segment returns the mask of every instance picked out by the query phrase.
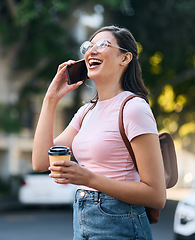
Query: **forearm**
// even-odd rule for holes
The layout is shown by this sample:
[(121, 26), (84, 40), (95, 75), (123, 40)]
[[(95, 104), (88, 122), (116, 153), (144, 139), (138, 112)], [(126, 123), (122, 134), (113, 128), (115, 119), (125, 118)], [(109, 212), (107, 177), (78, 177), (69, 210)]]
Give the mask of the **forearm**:
[(45, 171), (48, 169), (49, 165), (48, 151), (50, 147), (54, 145), (53, 136), (54, 121), (55, 117), (56, 110), (57, 104), (66, 94), (75, 89), (79, 87), (83, 82), (81, 81), (74, 84), (68, 85), (67, 83), (66, 66), (74, 63), (75, 62), (70, 60), (67, 62), (65, 62), (59, 65), (57, 73), (51, 83), (47, 91), (47, 93), (44, 99), (41, 112), (35, 133), (34, 142), (32, 158), (33, 168), (36, 171)]
[[(157, 178), (153, 172), (151, 179), (143, 180), (140, 182), (131, 182), (121, 181), (109, 178), (100, 174), (95, 173), (91, 171), (86, 168), (79, 165), (74, 162), (69, 161), (65, 161), (61, 162), (59, 161), (54, 163), (54, 165), (50, 167), (50, 170), (55, 171), (60, 171), (62, 174), (51, 174), (50, 177), (54, 178), (55, 182), (62, 184), (70, 184), (81, 185), (98, 190), (99, 191), (114, 197), (122, 201), (132, 204), (146, 206), (160, 209), (163, 208), (166, 200), (166, 190), (165, 185), (164, 176), (159, 173)], [(61, 177), (64, 180), (60, 180)]]
[(47, 97), (45, 97), (42, 107), (36, 130), (35, 132), (33, 150), (32, 157), (33, 169), (36, 171), (45, 171), (48, 169), (49, 163), (48, 155), (48, 151), (51, 146), (53, 146), (53, 132), (55, 115), (57, 104), (56, 102)]
[(165, 203), (166, 197), (166, 192), (163, 187), (161, 189), (158, 185), (158, 187), (150, 186), (148, 184), (141, 182), (128, 182), (111, 179), (101, 175), (92, 173), (90, 179), (87, 184), (89, 188), (90, 187), (96, 189), (101, 192), (103, 192), (120, 200), (128, 203), (138, 205), (151, 207), (156, 208), (163, 208)]

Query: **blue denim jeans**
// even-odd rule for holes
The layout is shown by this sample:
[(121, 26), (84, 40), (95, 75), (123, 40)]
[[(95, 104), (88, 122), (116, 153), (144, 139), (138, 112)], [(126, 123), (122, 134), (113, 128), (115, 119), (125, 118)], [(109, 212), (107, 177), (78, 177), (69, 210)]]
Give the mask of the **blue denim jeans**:
[(103, 193), (93, 191), (81, 190), (77, 190), (75, 197), (74, 208), (73, 222), (74, 234), (74, 240), (140, 240), (153, 240), (150, 225), (144, 207), (140, 206), (133, 205), (125, 203)]

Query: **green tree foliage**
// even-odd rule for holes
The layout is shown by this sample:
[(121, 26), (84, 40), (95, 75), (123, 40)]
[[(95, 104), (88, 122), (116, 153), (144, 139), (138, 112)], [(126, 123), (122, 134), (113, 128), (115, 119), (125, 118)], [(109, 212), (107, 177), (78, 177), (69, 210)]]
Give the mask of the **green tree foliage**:
[(183, 140), (182, 144), (189, 149), (193, 150), (195, 127), (195, 109), (194, 105), (195, 99), (195, 31), (194, 27), (195, 17), (195, 1), (191, 0), (181, 0), (175, 1), (165, 0), (128, 0), (124, 2), (122, 10), (115, 9), (111, 17), (116, 24), (126, 27), (131, 30), (138, 42), (140, 53), (140, 60), (142, 67), (144, 80), (151, 93), (151, 101), (153, 110), (158, 121), (159, 129), (168, 131), (173, 135)]
[[(18, 54), (19, 58), (15, 64), (15, 68), (33, 67), (41, 59), (49, 59), (50, 67), (54, 61), (60, 62), (60, 61), (64, 60), (64, 55), (70, 57), (74, 52), (74, 41), (72, 41), (71, 36), (67, 32), (68, 20), (70, 16), (69, 7), (71, 0), (61, 1), (55, 0), (41, 1), (37, 0), (33, 1), (24, 0), (18, 1), (4, 0), (0, 6), (0, 28), (1, 40), (4, 46), (11, 47), (9, 46), (19, 44)], [(13, 4), (9, 4), (10, 1)]]
[[(4, 117), (5, 110), (0, 110), (1, 118), (0, 122), (1, 130), (7, 131), (8, 127), (11, 131), (19, 131), (18, 122), (22, 126), (28, 127), (29, 121), (25, 120), (27, 115), (31, 116), (31, 103), (30, 98), (34, 98), (34, 94), (38, 94), (44, 91), (48, 83), (55, 74), (58, 65), (63, 62), (69, 59), (77, 59), (78, 44), (73, 37), (73, 30), (77, 18), (73, 17), (74, 10), (80, 7), (86, 11), (86, 9), (92, 9), (96, 1), (65, 0), (49, 0), (45, 1), (41, 0), (1, 0), (0, 5), (0, 72), (2, 72), (0, 81), (4, 82), (4, 88), (0, 89), (0, 102), (6, 105), (3, 109), (18, 109), (20, 114), (9, 114), (10, 119), (5, 126)], [(117, 7), (121, 1), (108, 1), (107, 5)], [(79, 89), (75, 98), (79, 100)], [(12, 126), (8, 126), (10, 121)], [(78, 108), (78, 105), (73, 108)], [(77, 104), (79, 101), (75, 101)], [(14, 127), (14, 121), (16, 124)]]
[[(195, 0), (122, 0), (98, 0), (100, 1), (92, 0), (49, 0), (45, 1), (41, 0), (2, 0), (0, 4), (0, 60), (10, 55), (9, 68), (9, 76), (10, 86), (15, 86), (16, 83), (20, 83), (20, 79), (26, 79), (19, 86), (19, 108), (21, 113), (25, 109), (31, 109), (29, 99), (32, 94), (44, 91), (47, 83), (56, 72), (56, 67), (62, 62), (69, 59), (77, 59), (77, 55), (78, 45), (73, 38), (72, 31), (77, 19), (72, 16), (75, 9), (80, 9), (86, 12), (92, 12), (94, 4), (102, 4), (104, 7), (104, 25), (114, 24), (126, 27), (132, 32), (138, 42), (140, 61), (142, 67), (144, 80), (151, 93), (150, 99), (153, 110), (158, 122), (159, 129), (169, 131), (175, 138), (182, 139), (182, 145), (193, 151), (193, 138), (195, 131), (195, 111), (194, 107), (195, 97), (195, 32), (194, 28), (195, 16)], [(10, 122), (15, 118), (18, 125), (19, 120), (25, 119), (25, 115), (21, 118), (10, 110)], [(5, 108), (1, 108), (0, 112), (4, 112)], [(76, 97), (79, 99), (79, 90)]]
[[(0, 81), (4, 82), (4, 89), (0, 91), (6, 91), (4, 99), (2, 97), (2, 102), (5, 106), (0, 109), (1, 118), (0, 121), (1, 129), (7, 132), (14, 131), (18, 132), (22, 126), (29, 127), (29, 122), (26, 116), (30, 115), (31, 107), (30, 99), (36, 94), (40, 93), (45, 90), (47, 81), (51, 81), (51, 77), (55, 74), (58, 65), (68, 59), (74, 59), (76, 55), (75, 50), (76, 43), (72, 38), (70, 31), (69, 20), (72, 13), (70, 10), (71, 6), (77, 1), (67, 0), (65, 1), (53, 0), (44, 1), (40, 0), (31, 1), (25, 0), (3, 0), (0, 4), (0, 58), (1, 62), (0, 71), (2, 72)], [(10, 114), (5, 115), (6, 111), (3, 109), (10, 109)], [(13, 109), (18, 109), (18, 114), (12, 113)], [(9, 121), (5, 121), (5, 118), (9, 118)], [(12, 96), (15, 90), (15, 97)]]

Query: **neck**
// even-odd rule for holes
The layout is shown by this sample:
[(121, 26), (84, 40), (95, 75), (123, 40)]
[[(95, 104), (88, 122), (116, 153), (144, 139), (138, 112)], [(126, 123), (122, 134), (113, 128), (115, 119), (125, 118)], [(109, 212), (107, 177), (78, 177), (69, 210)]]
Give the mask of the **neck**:
[(112, 98), (120, 93), (124, 91), (121, 87), (120, 85), (114, 85), (114, 87), (112, 83), (112, 85), (106, 84), (108, 85), (103, 84), (101, 85), (96, 85), (97, 91), (98, 93), (98, 97), (100, 101), (106, 100)]

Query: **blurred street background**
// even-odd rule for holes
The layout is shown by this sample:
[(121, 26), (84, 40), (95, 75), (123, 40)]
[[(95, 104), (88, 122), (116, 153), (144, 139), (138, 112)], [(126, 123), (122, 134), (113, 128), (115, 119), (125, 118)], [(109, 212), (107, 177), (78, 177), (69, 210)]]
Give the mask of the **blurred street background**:
[[(60, 205), (50, 206), (46, 205), (42, 206), (25, 206), (18, 202), (16, 198), (5, 197), (0, 199), (0, 240), (35, 240), (33, 239), (41, 240), (51, 240), (55, 239), (64, 240), (73, 240), (73, 235), (72, 216), (73, 210), (71, 205)], [(173, 224), (175, 209), (178, 203), (179, 199), (188, 193), (185, 189), (181, 190), (175, 190), (168, 193), (168, 198), (175, 199), (173, 200), (168, 199), (165, 208), (161, 212), (159, 222), (160, 223), (151, 225), (153, 234), (154, 240), (174, 240)]]
[[(3, 211), (0, 217), (0, 239), (5, 240), (32, 240), (36, 239), (45, 240), (51, 240), (55, 239), (64, 240), (73, 240), (72, 217), (72, 209), (67, 207), (43, 208), (34, 208), (24, 208), (26, 209), (19, 208), (12, 210)], [(172, 226), (174, 211), (176, 205), (176, 201), (168, 201), (166, 207), (162, 211), (159, 223), (155, 225), (152, 225), (152, 229), (154, 240), (173, 240), (174, 238)]]
[[(36, 181), (28, 174), (33, 172), (31, 160), (34, 133), (40, 111), (43, 98), (49, 84), (55, 75), (59, 64), (70, 59), (77, 60), (83, 58), (79, 53), (80, 44), (89, 38), (91, 34), (99, 28), (106, 25), (116, 25), (128, 28), (134, 35), (138, 45), (139, 53), (139, 59), (143, 73), (143, 78), (150, 92), (149, 101), (158, 125), (159, 132), (168, 131), (172, 136), (175, 143), (178, 161), (179, 179), (177, 185), (172, 189), (168, 191), (168, 200), (165, 208), (162, 212), (159, 224), (151, 226), (156, 240), (173, 240), (173, 228), (175, 211), (178, 201), (189, 195), (195, 188), (195, 73), (195, 0), (189, 0), (98, 0), (32, 0), (0, 0), (0, 7), (0, 240), (12, 240), (51, 239), (68, 240), (72, 239), (72, 215), (71, 200), (66, 198), (67, 202), (52, 205), (41, 202), (37, 202), (35, 207), (31, 202), (29, 206), (25, 205), (23, 188), (28, 186), (29, 181)], [(83, 85), (63, 98), (60, 102), (57, 110), (54, 134), (56, 136), (63, 131), (79, 107), (95, 95), (95, 90), (92, 82), (89, 80), (85, 83), (91, 87)], [(47, 197), (46, 187), (40, 184), (36, 193), (30, 190), (32, 197), (40, 195), (41, 200)], [(47, 180), (43, 180), (46, 185)]]

